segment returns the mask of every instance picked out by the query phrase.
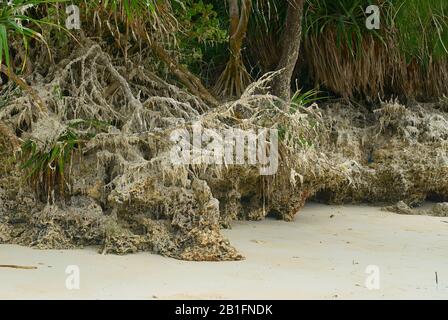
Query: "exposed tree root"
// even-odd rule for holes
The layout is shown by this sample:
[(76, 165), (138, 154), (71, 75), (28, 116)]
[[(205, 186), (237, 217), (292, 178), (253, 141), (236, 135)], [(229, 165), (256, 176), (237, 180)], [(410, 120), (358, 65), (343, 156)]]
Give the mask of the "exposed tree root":
[(229, 9), (230, 13), (230, 41), (229, 45), (230, 53), (230, 59), (224, 71), (216, 83), (214, 90), (220, 96), (240, 97), (250, 83), (252, 79), (247, 71), (242, 59), (242, 46), (248, 27), (250, 13), (252, 6), (252, 0), (247, 0), (241, 1), (241, 10), (237, 0), (231, 0)]
[(10, 69), (5, 66), (1, 64), (0, 65), (0, 72), (5, 74), (7, 76), (15, 83), (24, 91), (28, 93), (33, 99), (37, 106), (41, 112), (47, 112), (47, 110), (41, 99), (36, 91), (25, 82), (16, 75)]
[(231, 60), (228, 62), (224, 71), (221, 75), (216, 84), (214, 90), (217, 93), (222, 96), (238, 97), (242, 95), (245, 89), (251, 82), (251, 78), (244, 65), (241, 59), (241, 53), (238, 53), (237, 57), (231, 56)]
[[(136, 68), (127, 69), (115, 65), (107, 54), (95, 43), (76, 52), (34, 87), (48, 108), (48, 115), (37, 112), (23, 96), (11, 100), (0, 112), (0, 121), (7, 122), (23, 141), (35, 141), (37, 151), (49, 152), (67, 127), (82, 138), (81, 156), (72, 156), (69, 167), (71, 177), (68, 188), (71, 198), (50, 205), (38, 201), (29, 188), (18, 183), (27, 173), (19, 169), (0, 177), (0, 242), (24, 244), (39, 248), (70, 248), (91, 245), (101, 245), (101, 252), (123, 254), (141, 251), (150, 251), (179, 259), (216, 261), (243, 259), (242, 255), (222, 236), (220, 228), (230, 226), (234, 219), (260, 220), (271, 214), (290, 222), (310, 197), (325, 202), (403, 201), (414, 206), (429, 197), (448, 198), (448, 115), (442, 110), (426, 106), (405, 107), (395, 102), (385, 103), (373, 113), (346, 105), (299, 107), (295, 113), (284, 113), (279, 99), (268, 92), (276, 74), (269, 74), (247, 87), (239, 99), (211, 108), (189, 93), (165, 82), (147, 70)], [(176, 129), (191, 130), (197, 122), (205, 129), (218, 131), (230, 128), (255, 131), (261, 128), (276, 128), (279, 133), (279, 169), (273, 176), (260, 176), (261, 164), (172, 164), (171, 153), (174, 144), (170, 135)], [(270, 140), (265, 152), (275, 147)]]
[(171, 71), (179, 80), (182, 84), (186, 86), (189, 91), (193, 94), (201, 98), (205, 102), (211, 106), (217, 106), (218, 102), (214, 96), (206, 89), (200, 80), (184, 67), (179, 64), (172, 58), (169, 55), (164, 48), (160, 46), (155, 42), (151, 42), (151, 47), (160, 59), (166, 63)]

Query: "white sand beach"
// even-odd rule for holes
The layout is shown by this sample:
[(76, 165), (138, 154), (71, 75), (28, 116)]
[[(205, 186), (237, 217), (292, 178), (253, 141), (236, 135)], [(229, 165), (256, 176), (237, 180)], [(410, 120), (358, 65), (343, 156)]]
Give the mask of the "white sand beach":
[[(43, 251), (11, 245), (0, 245), (0, 265), (34, 266), (38, 269), (22, 269), (0, 268), (0, 299), (7, 299), (414, 299), (448, 299), (448, 218), (417, 216), (405, 216), (381, 211), (379, 207), (359, 206), (329, 206), (309, 203), (292, 224), (269, 219), (261, 222), (235, 222), (232, 229), (224, 232), (233, 245), (245, 255), (246, 260), (237, 262), (185, 262), (146, 253), (125, 256), (99, 255), (96, 248), (62, 251)], [(80, 273), (80, 290), (70, 290), (66, 289), (66, 268), (71, 265), (79, 266)], [(379, 290), (366, 289), (367, 266), (377, 266), (380, 273)]]

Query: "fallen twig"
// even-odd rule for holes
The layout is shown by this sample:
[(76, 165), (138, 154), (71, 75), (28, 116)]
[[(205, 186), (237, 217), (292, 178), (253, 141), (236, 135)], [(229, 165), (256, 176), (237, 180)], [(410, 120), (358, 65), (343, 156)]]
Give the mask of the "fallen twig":
[(17, 269), (30, 270), (34, 270), (38, 268), (34, 266), (27, 266), (11, 265), (0, 265), (0, 268), (8, 268)]

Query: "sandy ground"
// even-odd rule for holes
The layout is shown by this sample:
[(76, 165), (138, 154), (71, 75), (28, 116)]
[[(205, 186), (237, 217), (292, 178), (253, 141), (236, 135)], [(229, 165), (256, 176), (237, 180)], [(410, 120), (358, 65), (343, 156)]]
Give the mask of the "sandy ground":
[[(35, 270), (0, 268), (0, 298), (7, 299), (210, 299), (407, 299), (448, 299), (448, 218), (441, 218), (417, 216), (402, 216), (380, 211), (379, 208), (364, 206), (346, 206), (342, 207), (311, 204), (306, 207), (293, 223), (270, 220), (259, 222), (235, 222), (233, 229), (224, 231), (233, 244), (246, 256), (246, 260), (239, 262), (205, 263), (184, 262), (147, 253), (125, 256), (100, 256), (94, 248), (70, 251), (42, 251), (8, 245), (0, 245), (0, 265), (10, 265), (37, 266)], [(71, 265), (78, 265), (80, 273), (80, 289), (68, 290), (66, 286), (66, 268)], [(366, 279), (372, 280), (379, 279), (379, 289), (369, 290), (366, 285)], [(369, 265), (372, 276), (379, 274), (379, 278), (372, 278), (365, 272)]]

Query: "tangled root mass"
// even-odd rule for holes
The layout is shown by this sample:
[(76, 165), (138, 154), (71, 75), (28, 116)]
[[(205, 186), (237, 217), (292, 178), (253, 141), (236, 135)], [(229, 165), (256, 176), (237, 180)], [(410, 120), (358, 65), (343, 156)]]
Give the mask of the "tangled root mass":
[[(32, 140), (40, 154), (52, 153), (61, 136), (70, 129), (79, 137), (75, 152), (65, 166), (64, 179), (53, 182), (65, 185), (68, 195), (61, 196), (55, 191), (43, 200), (38, 191), (23, 183), (26, 173), (13, 160), (0, 177), (0, 243), (16, 243), (41, 248), (63, 249), (97, 244), (104, 253), (126, 254), (141, 251), (149, 251), (184, 260), (236, 260), (244, 258), (223, 236), (220, 230), (236, 219), (260, 220), (271, 214), (290, 222), (309, 198), (330, 203), (385, 202), (402, 202), (412, 207), (429, 198), (446, 201), (448, 193), (448, 113), (434, 105), (406, 107), (394, 102), (384, 103), (374, 113), (345, 104), (302, 107), (292, 113), (283, 112), (278, 99), (269, 94), (269, 86), (275, 74), (268, 75), (250, 86), (240, 99), (211, 109), (198, 98), (158, 77), (144, 68), (136, 67), (131, 70), (116, 66), (100, 46), (93, 44), (74, 53), (33, 85), (50, 111), (46, 114), (40, 113), (26, 96), (16, 97), (0, 110), (0, 120), (23, 141)], [(173, 165), (169, 158), (173, 144), (169, 136), (174, 129), (189, 128), (198, 121), (206, 128), (217, 130), (232, 128), (255, 131), (259, 128), (276, 128), (279, 133), (279, 168), (274, 176), (260, 176), (259, 165)], [(2, 141), (2, 149), (15, 148)], [(5, 162), (10, 159), (4, 151), (1, 156)]]

